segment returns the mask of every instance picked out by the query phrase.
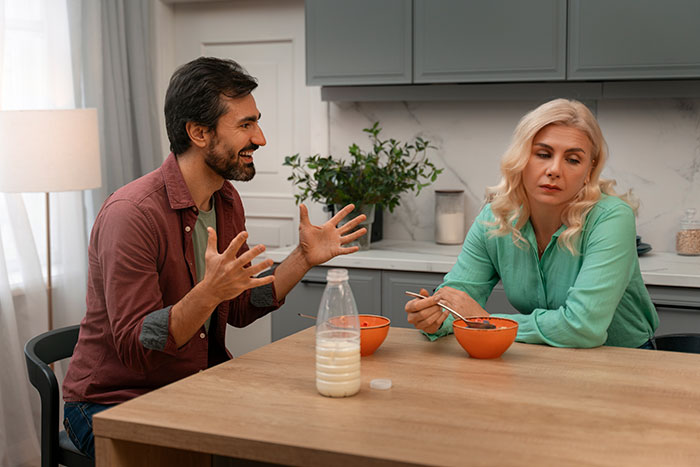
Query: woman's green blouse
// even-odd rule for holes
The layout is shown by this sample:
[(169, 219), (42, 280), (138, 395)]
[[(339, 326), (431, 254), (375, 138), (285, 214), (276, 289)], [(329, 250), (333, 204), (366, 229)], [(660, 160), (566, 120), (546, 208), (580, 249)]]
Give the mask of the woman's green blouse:
[[(535, 235), (529, 219), (520, 231), (528, 245), (515, 246), (511, 236), (491, 236), (488, 231), (496, 228), (486, 224), (495, 220), (489, 204), (484, 207), (470, 229), (456, 263), (439, 287), (447, 286), (466, 292), (483, 307), (496, 284), (501, 280), (509, 301), (521, 314), (492, 314), (516, 320), (519, 324), (516, 341), (563, 347), (587, 348), (604, 345), (638, 348), (653, 336), (658, 324), (658, 316), (642, 279), (636, 249), (635, 217), (631, 207), (618, 197), (603, 195), (586, 217), (583, 230), (576, 243), (579, 253), (575, 255), (557, 243), (558, 236), (567, 228), (563, 225), (553, 236), (542, 257), (538, 258)], [(452, 317), (449, 317), (437, 332), (427, 336), (434, 339), (452, 332)]]

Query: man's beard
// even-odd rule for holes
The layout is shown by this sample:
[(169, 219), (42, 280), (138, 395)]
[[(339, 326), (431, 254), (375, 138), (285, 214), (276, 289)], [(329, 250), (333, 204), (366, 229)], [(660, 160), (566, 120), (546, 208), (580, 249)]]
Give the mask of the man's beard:
[(251, 180), (255, 175), (256, 171), (253, 162), (246, 163), (240, 158), (240, 153), (245, 151), (256, 150), (259, 146), (252, 143), (239, 151), (238, 154), (234, 151), (224, 146), (223, 150), (223, 154), (215, 149), (218, 143), (218, 139), (214, 138), (210, 143), (205, 154), (205, 163), (216, 173), (226, 180), (247, 181)]

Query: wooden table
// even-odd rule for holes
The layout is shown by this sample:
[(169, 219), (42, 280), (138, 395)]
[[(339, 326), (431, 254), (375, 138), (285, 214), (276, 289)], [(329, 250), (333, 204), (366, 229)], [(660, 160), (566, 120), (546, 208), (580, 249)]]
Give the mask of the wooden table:
[[(430, 343), (415, 330), (391, 328), (387, 340), (374, 355), (362, 358), (362, 391), (356, 396), (339, 400), (320, 396), (315, 389), (314, 333), (312, 327), (223, 364), (100, 413), (94, 417), (98, 466), (137, 465), (211, 465), (211, 454), (283, 464), (319, 466), (398, 465), (613, 465), (700, 465), (700, 355), (605, 347), (590, 349), (563, 349), (515, 343), (499, 360), (470, 359), (452, 336)], [(393, 388), (387, 391), (371, 390), (368, 382), (379, 377), (393, 380)]]

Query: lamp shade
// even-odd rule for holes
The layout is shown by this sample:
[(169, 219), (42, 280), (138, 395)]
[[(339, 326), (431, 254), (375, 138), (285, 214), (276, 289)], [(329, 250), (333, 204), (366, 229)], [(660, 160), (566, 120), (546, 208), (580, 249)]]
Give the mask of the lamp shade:
[(52, 192), (91, 189), (101, 186), (101, 178), (98, 121), (96, 109), (72, 109), (68, 110), (34, 110), (0, 111), (0, 192)]

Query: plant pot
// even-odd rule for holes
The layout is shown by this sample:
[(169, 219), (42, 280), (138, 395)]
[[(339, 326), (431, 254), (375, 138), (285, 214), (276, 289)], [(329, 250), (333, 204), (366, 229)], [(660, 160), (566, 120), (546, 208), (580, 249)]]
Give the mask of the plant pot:
[[(367, 216), (366, 220), (359, 224), (357, 228), (365, 227), (367, 229), (367, 233), (358, 239), (343, 246), (348, 247), (358, 245), (360, 250), (366, 250), (370, 249), (372, 224), (374, 221), (375, 205), (366, 205), (357, 207), (343, 219), (339, 222), (338, 227), (343, 225), (358, 216), (364, 214)], [(334, 211), (337, 212), (345, 206), (338, 205), (334, 205)]]

